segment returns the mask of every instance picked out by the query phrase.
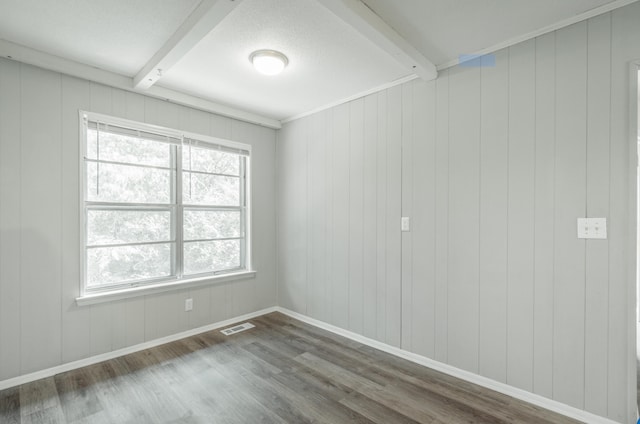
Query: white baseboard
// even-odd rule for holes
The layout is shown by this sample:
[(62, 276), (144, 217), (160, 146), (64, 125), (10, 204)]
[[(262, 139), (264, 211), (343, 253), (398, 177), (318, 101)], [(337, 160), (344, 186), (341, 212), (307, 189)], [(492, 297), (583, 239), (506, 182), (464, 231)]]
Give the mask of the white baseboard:
[(583, 422), (594, 424), (620, 424), (609, 419), (588, 412), (508, 385), (401, 349), (383, 343), (281, 307), (272, 307), (161, 338), (156, 339), (114, 351), (71, 362), (36, 372), (0, 381), (0, 390), (2, 390), (101, 362), (209, 331), (228, 326), (238, 322), (258, 317), (273, 312), (279, 312), (301, 321), (396, 356), (478, 385)]
[(382, 351), (449, 375), (495, 391), (546, 409), (583, 422), (593, 424), (620, 424), (614, 421), (562, 403), (532, 393), (452, 366), (396, 347), (391, 346), (349, 331), (281, 307), (275, 307), (277, 311), (301, 321)]
[(275, 307), (271, 307), (265, 309), (211, 324), (164, 337), (145, 342), (132, 346), (75, 361), (28, 374), (5, 380), (0, 381), (0, 390), (2, 390), (56, 375), (57, 374), (73, 370), (129, 354), (181, 339), (227, 326), (242, 321), (250, 319), (270, 313), (279, 310)]

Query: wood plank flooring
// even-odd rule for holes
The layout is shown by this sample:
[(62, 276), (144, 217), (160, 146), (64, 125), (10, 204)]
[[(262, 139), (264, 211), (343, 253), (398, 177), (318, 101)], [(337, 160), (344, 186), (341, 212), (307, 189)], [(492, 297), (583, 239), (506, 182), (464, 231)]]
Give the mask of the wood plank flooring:
[(460, 423), (542, 423), (568, 424), (576, 421), (395, 357), (277, 313), (250, 320), (257, 327), (228, 337), (216, 330), (0, 392), (0, 422), (5, 424), (22, 423), (242, 423), (376, 423), (380, 424), (411, 423), (455, 424)]

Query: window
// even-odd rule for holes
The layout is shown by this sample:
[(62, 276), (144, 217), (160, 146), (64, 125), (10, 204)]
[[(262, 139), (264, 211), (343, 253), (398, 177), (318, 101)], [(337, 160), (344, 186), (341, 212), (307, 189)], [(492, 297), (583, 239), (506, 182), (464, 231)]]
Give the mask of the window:
[(249, 146), (224, 140), (190, 134), (81, 111), (82, 170), (83, 192), (82, 214), (84, 295), (140, 286), (179, 282), (248, 270), (250, 266), (248, 255), (249, 228), (248, 187)]

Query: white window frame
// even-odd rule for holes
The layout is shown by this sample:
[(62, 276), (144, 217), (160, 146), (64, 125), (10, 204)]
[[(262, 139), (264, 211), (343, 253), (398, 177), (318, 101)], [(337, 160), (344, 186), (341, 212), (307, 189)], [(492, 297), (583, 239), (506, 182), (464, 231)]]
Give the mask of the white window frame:
[[(106, 301), (182, 288), (186, 285), (199, 285), (245, 278), (254, 276), (251, 259), (251, 164), (251, 145), (199, 134), (191, 133), (91, 112), (79, 110), (79, 169), (80, 191), (79, 195), (80, 239), (80, 295), (76, 300), (79, 305), (96, 303)], [(106, 202), (92, 202), (87, 199), (87, 132), (88, 122), (96, 122), (165, 137), (172, 146), (171, 156), (176, 165), (170, 168), (175, 174), (172, 181), (172, 202), (166, 205)], [(171, 237), (175, 247), (171, 260), (171, 276), (129, 281), (96, 288), (88, 288), (87, 265), (87, 249), (91, 248), (87, 242), (87, 216), (90, 209), (97, 210), (112, 209), (169, 211), (171, 215)], [(217, 210), (239, 210), (241, 215), (240, 254), (240, 268), (183, 276), (183, 264), (184, 244), (182, 224), (184, 209)], [(182, 149), (187, 148), (189, 142), (197, 147), (221, 149), (240, 154), (245, 159), (241, 162), (240, 177), (241, 205), (237, 207), (229, 207), (190, 205), (183, 203), (182, 194)], [(144, 243), (126, 243), (125, 245), (138, 245)]]

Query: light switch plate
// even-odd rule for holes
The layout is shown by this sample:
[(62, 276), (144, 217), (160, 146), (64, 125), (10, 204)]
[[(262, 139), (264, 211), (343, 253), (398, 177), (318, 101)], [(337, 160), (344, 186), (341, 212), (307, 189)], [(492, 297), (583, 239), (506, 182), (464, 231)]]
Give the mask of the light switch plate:
[(578, 238), (585, 239), (606, 239), (607, 237), (606, 218), (578, 218), (577, 225), (577, 232)]
[(402, 232), (406, 232), (410, 231), (410, 218), (408, 217), (402, 217), (401, 220), (401, 230)]

